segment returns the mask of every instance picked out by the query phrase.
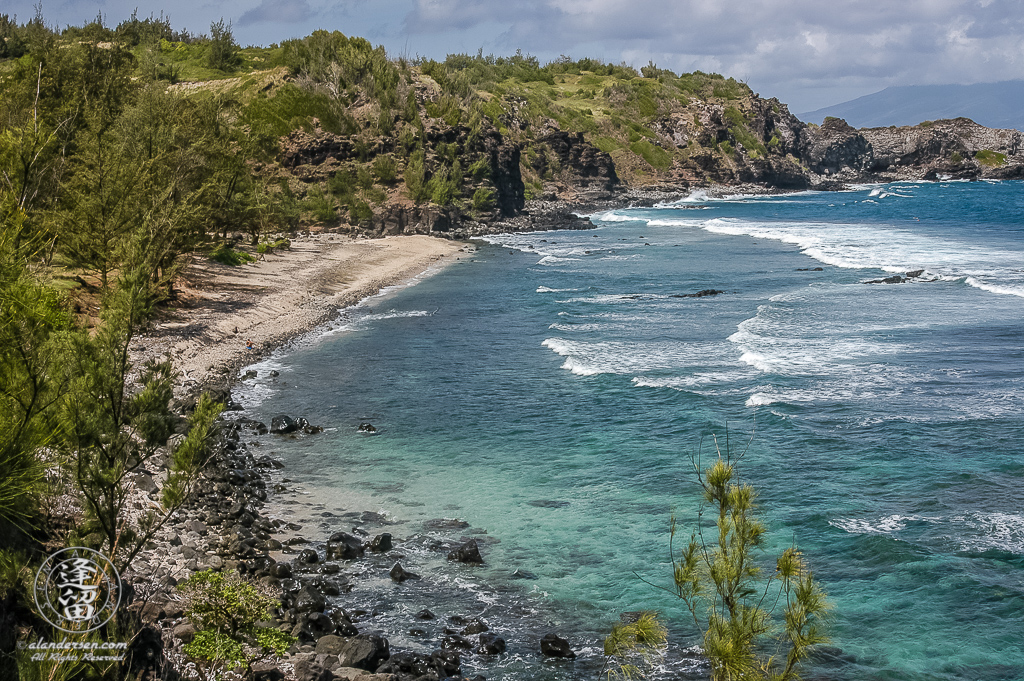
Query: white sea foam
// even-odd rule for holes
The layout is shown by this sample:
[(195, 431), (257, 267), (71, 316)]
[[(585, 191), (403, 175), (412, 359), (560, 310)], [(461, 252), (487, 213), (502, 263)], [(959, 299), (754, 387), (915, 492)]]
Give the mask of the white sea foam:
[(930, 527), (921, 541), (929, 542), (938, 541), (951, 543), (961, 551), (979, 552), (994, 550), (1024, 555), (1024, 515), (1005, 512), (971, 511), (951, 516), (933, 516), (893, 514), (874, 518), (852, 517), (831, 519), (828, 524), (851, 534), (897, 536), (906, 529), (909, 523), (923, 523)]
[(977, 551), (996, 550), (1024, 554), (1024, 515), (1002, 512), (972, 512), (952, 517), (950, 522), (957, 529), (951, 537), (959, 543), (961, 551)]
[(908, 521), (923, 521), (936, 522), (937, 519), (922, 516), (893, 514), (874, 519), (856, 518), (838, 518), (830, 520), (828, 524), (852, 534), (867, 534), (892, 535), (906, 528)]
[(537, 293), (562, 292), (570, 292), (577, 291), (580, 289), (572, 288), (552, 288), (544, 286), (539, 286), (536, 290)]
[(537, 262), (538, 265), (553, 266), (569, 262), (579, 261), (579, 258), (570, 258), (547, 255)]
[(653, 371), (678, 370), (707, 365), (709, 356), (721, 355), (721, 344), (708, 343), (660, 342), (590, 341), (553, 337), (544, 340), (541, 345), (566, 358), (561, 367), (579, 375), (612, 374), (635, 374)]
[(749, 236), (794, 244), (807, 255), (829, 265), (845, 268), (878, 269), (894, 273), (924, 269), (943, 279), (963, 278), (967, 284), (987, 291), (1024, 297), (1024, 274), (1019, 270), (1024, 254), (1020, 250), (940, 238), (901, 229), (864, 224), (808, 223), (798, 222), (760, 222), (741, 219), (717, 218), (708, 221), (679, 220), (663, 220), (664, 225), (699, 226), (712, 233)]
[(749, 407), (760, 406), (765, 406), (773, 404), (779, 401), (777, 397), (766, 393), (758, 392), (750, 396), (745, 403), (745, 406)]
[(624, 215), (613, 210), (610, 210), (605, 212), (592, 214), (589, 216), (592, 221), (605, 222), (648, 222), (644, 218), (634, 215)]

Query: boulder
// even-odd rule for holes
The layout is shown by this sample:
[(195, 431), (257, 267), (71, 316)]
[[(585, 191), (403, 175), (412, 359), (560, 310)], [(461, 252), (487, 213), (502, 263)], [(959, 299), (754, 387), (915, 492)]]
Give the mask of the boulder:
[(476, 652), (480, 654), (490, 655), (503, 653), (506, 649), (506, 643), (504, 639), (492, 633), (482, 633), (479, 637), (479, 645)]
[(329, 559), (337, 559), (350, 560), (363, 557), (364, 553), (364, 547), (362, 541), (353, 535), (345, 532), (338, 532), (331, 535), (328, 541), (327, 552)]
[(186, 644), (191, 642), (195, 636), (196, 631), (193, 625), (189, 622), (185, 622), (173, 628), (172, 635)]
[(275, 663), (267, 662), (253, 664), (252, 670), (253, 681), (283, 681), (285, 675), (278, 667)]
[(541, 652), (544, 656), (565, 658), (572, 659), (576, 657), (569, 644), (566, 640), (553, 633), (548, 633), (540, 640), (540, 648)]
[(373, 425), (369, 423), (360, 423), (357, 429), (357, 432), (364, 433), (376, 433), (377, 429)]
[(298, 612), (322, 611), (326, 605), (326, 598), (316, 589), (307, 585), (300, 589), (295, 598), (294, 608)]
[(441, 647), (446, 650), (455, 649), (472, 650), (474, 646), (473, 642), (466, 638), (458, 634), (452, 633), (447, 633), (442, 640)]
[(402, 567), (400, 563), (396, 562), (389, 572), (389, 574), (392, 580), (398, 584), (410, 579), (419, 579), (419, 576), (413, 573), (407, 571)]
[(302, 549), (296, 559), (298, 563), (308, 565), (318, 564), (319, 560), (317, 552), (312, 549)]
[(280, 415), (273, 418), (271, 424), (270, 432), (274, 434), (285, 434), (292, 433), (298, 430), (299, 428), (298, 424), (288, 416), (284, 415)]
[(339, 648), (337, 653), (340, 666), (361, 668), (370, 671), (376, 671), (379, 666), (390, 657), (390, 652), (388, 640), (381, 636), (373, 634), (360, 635), (344, 639), (344, 643)]
[(489, 627), (481, 618), (473, 618), (461, 632), (464, 635), (471, 635), (478, 634), (489, 631)]
[(310, 659), (300, 659), (294, 663), (294, 674), (296, 681), (331, 681), (333, 677), (332, 673), (321, 665)]
[(378, 553), (383, 553), (389, 551), (393, 548), (392, 535), (389, 533), (382, 533), (382, 534), (375, 536), (368, 545), (367, 547), (371, 552)]
[(483, 564), (484, 562), (480, 554), (478, 545), (475, 539), (471, 539), (452, 551), (448, 555), (448, 560), (455, 560), (462, 563), (471, 564)]
[(435, 620), (435, 615), (428, 609), (423, 609), (414, 615), (417, 619), (424, 620)]
[(445, 678), (461, 674), (461, 660), (458, 654), (451, 650), (435, 650), (430, 656), (433, 667), (441, 678)]
[(315, 649), (316, 654), (332, 655), (339, 656), (344, 646), (348, 639), (337, 635), (326, 635), (317, 641)]

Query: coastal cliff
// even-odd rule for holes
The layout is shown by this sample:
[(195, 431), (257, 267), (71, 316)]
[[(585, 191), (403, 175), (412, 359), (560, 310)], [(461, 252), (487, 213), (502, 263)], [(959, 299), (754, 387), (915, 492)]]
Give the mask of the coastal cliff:
[[(298, 201), (319, 206), (301, 221), (313, 229), (370, 235), (427, 234), (457, 238), (511, 229), (538, 229), (571, 219), (563, 211), (550, 220), (518, 219), (529, 200), (554, 201), (561, 206), (587, 205), (649, 194), (679, 193), (711, 186), (757, 185), (765, 190), (840, 189), (847, 183), (985, 178), (1008, 179), (1024, 176), (1024, 153), (1019, 130), (992, 130), (962, 118), (908, 126), (858, 130), (832, 117), (819, 126), (802, 123), (778, 99), (761, 97), (739, 81), (701, 72), (680, 75), (652, 66), (640, 70), (582, 60), (544, 66), (525, 56), (508, 59), (461, 56), (441, 62), (399, 63), (394, 101), (405, 102), (403, 110), (390, 110), (364, 90), (342, 109), (350, 122), (339, 124), (326, 115), (291, 120), (294, 129), (279, 138), (277, 156), (258, 168), (270, 184), (281, 186)], [(243, 82), (235, 95), (252, 103), (274, 100), (299, 85), (317, 91), (300, 65), (296, 74), (282, 70), (265, 84), (258, 73), (251, 82), (263, 85), (255, 95)]]

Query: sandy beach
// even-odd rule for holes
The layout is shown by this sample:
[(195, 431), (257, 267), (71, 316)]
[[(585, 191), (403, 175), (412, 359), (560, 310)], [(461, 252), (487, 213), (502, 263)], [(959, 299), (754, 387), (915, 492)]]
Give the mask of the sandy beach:
[(381, 290), (456, 260), (459, 251), (473, 248), (462, 243), (425, 236), (399, 236), (380, 239), (353, 239), (327, 233), (293, 240), (290, 249), (268, 255), (259, 262), (233, 267), (201, 258), (191, 264), (176, 283), (179, 304), (158, 317), (132, 347), (132, 357), (137, 367), (147, 360), (169, 357), (180, 374), (175, 393), (186, 394), (219, 378), (229, 376), (243, 366), (257, 360), (291, 338), (318, 325), (341, 309)]

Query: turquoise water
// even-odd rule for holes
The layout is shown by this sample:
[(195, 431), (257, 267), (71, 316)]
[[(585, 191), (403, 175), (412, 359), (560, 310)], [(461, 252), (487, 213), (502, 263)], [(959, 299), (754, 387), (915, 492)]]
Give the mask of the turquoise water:
[[(847, 192), (711, 200), (699, 194), (663, 207), (607, 211), (593, 216), (595, 230), (495, 236), (437, 275), (351, 308), (329, 329), (256, 366), (261, 376), (239, 395), (259, 419), (285, 412), (333, 428), (322, 435), (291, 440), (264, 438), (261, 444), (281, 457), (302, 503), (272, 507), (282, 514), (332, 512), (304, 530), (319, 540), (367, 510), (384, 514), (402, 545), (403, 565), (426, 578), (397, 587), (388, 582), (384, 563), (360, 567), (367, 581), (350, 595), (375, 604), (365, 626), (389, 632), (395, 644), (431, 650), (436, 641), (408, 636), (410, 613), (427, 606), (439, 613), (481, 613), (509, 642), (511, 652), (497, 661), (469, 658), (465, 665), (491, 678), (593, 678), (599, 664), (599, 640), (622, 610), (660, 610), (670, 623), (672, 647), (661, 672), (666, 678), (701, 675), (683, 652), (698, 641), (679, 600), (645, 582), (670, 587), (667, 527), (673, 512), (687, 530), (694, 524), (698, 498), (690, 457), (715, 434), (740, 448), (754, 435), (739, 472), (759, 489), (773, 552), (797, 543), (836, 605), (832, 655), (812, 663), (813, 677), (843, 679), (1023, 679), (1024, 662), (1024, 184), (1008, 182), (866, 186)], [(488, 565), (475, 569), (448, 565), (431, 541), (478, 536)], [(536, 636), (551, 629), (567, 634), (582, 657), (578, 663), (537, 665)], [(919, 269), (923, 273), (903, 285), (863, 283)], [(470, 525), (460, 531), (429, 522), (454, 517)], [(355, 431), (362, 420), (381, 430), (370, 438)], [(536, 573), (537, 580), (510, 580), (516, 568)], [(725, 291), (712, 297), (677, 297), (707, 289)]]

